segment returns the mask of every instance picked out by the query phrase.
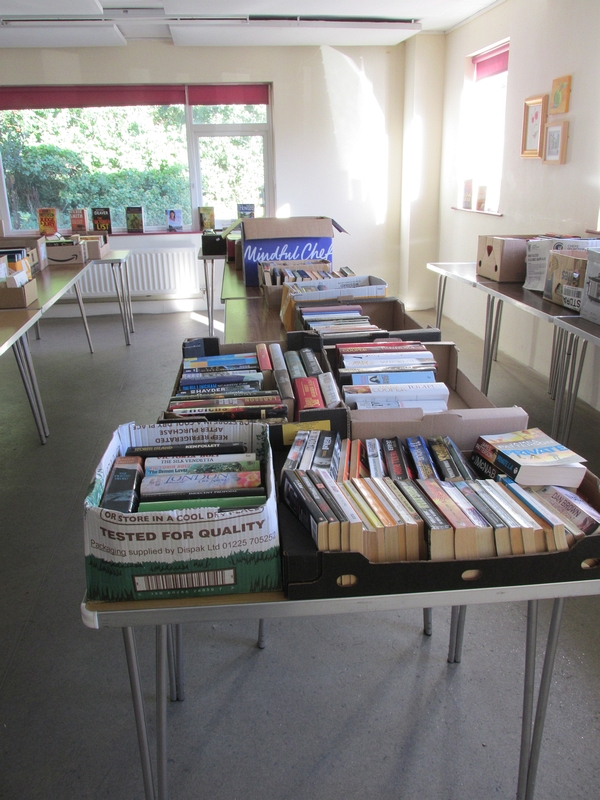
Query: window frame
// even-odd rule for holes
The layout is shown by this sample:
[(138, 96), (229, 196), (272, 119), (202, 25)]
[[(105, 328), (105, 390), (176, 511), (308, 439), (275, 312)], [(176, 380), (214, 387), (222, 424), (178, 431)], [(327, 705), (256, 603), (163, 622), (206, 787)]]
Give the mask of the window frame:
[[(192, 225), (184, 227), (183, 233), (200, 232), (198, 207), (202, 205), (201, 172), (198, 144), (201, 136), (261, 135), (263, 139), (263, 149), (265, 192), (265, 215), (272, 216), (275, 205), (274, 159), (272, 119), (272, 100), (271, 83), (257, 84), (221, 84), (125, 86), (114, 85), (98, 87), (90, 86), (22, 87), (0, 87), (0, 110), (19, 110), (43, 108), (113, 107), (135, 105), (184, 105)], [(255, 99), (265, 101), (267, 118), (265, 123), (243, 123), (211, 124), (193, 123), (192, 116), (194, 105), (230, 105), (232, 96), (237, 97), (235, 104), (245, 104), (239, 99), (249, 93), (249, 105)], [(12, 224), (2, 157), (0, 152), (0, 221), (6, 234), (15, 234)], [(75, 106), (62, 103), (55, 100), (65, 97), (86, 98)], [(166, 233), (161, 227), (147, 227), (145, 233)], [(113, 235), (128, 235), (125, 228), (113, 228)], [(18, 234), (31, 235), (38, 231), (34, 229), (19, 229)], [(70, 233), (70, 228), (59, 228), (59, 234)], [(23, 102), (30, 97), (36, 100), (35, 104)], [(168, 97), (172, 99), (170, 103), (159, 102)], [(144, 102), (133, 102), (139, 96)], [(103, 100), (93, 102), (100, 95)], [(131, 103), (122, 101), (131, 97)], [(156, 92), (156, 102), (151, 101)]]

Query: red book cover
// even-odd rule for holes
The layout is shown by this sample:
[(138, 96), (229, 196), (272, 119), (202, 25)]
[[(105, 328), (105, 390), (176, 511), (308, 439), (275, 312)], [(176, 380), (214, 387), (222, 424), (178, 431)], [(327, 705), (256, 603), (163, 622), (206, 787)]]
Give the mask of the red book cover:
[(306, 409), (321, 409), (325, 407), (317, 377), (303, 377), (294, 379), (293, 384), (293, 388), (296, 401), (296, 420), (299, 420), (299, 412)]
[(259, 369), (264, 372), (264, 371), (268, 371), (273, 369), (267, 346), (265, 343), (257, 343), (256, 348), (256, 352), (258, 363)]

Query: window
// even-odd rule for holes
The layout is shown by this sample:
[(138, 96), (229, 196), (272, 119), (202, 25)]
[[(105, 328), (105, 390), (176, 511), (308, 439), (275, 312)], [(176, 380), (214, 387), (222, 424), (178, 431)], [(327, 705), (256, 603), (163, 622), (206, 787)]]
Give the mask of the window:
[(458, 172), (458, 206), (465, 209), (495, 213), (499, 211), (504, 141), (506, 94), (508, 70), (508, 42), (469, 58), (461, 102), (457, 166)]
[(128, 205), (144, 207), (146, 230), (165, 230), (165, 209), (181, 208), (184, 229), (198, 229), (198, 206), (214, 205), (218, 225), (237, 218), (237, 203), (253, 203), (256, 215), (271, 213), (273, 193), (270, 183), (270, 117), (268, 85), (242, 85), (233, 86), (61, 87), (40, 89), (32, 87), (0, 89), (0, 141), (5, 187), (5, 225), (14, 230), (37, 230), (37, 208), (49, 206), (59, 210), (59, 228), (70, 229), (70, 208), (106, 206), (111, 209), (113, 231), (126, 230), (125, 209)]

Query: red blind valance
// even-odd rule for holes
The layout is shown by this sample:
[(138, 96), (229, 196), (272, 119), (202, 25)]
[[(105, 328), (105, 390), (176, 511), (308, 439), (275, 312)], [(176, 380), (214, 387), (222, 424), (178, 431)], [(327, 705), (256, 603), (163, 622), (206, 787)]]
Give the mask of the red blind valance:
[(475, 66), (475, 81), (508, 71), (509, 43), (504, 44), (473, 57), (472, 60)]
[(120, 85), (53, 86), (45, 87), (36, 86), (0, 87), (0, 110), (14, 110), (52, 108), (72, 108), (118, 106), (185, 104), (186, 88), (188, 95), (188, 101), (191, 105), (260, 104), (268, 104), (268, 84), (247, 84), (233, 85), (223, 84), (219, 85)]

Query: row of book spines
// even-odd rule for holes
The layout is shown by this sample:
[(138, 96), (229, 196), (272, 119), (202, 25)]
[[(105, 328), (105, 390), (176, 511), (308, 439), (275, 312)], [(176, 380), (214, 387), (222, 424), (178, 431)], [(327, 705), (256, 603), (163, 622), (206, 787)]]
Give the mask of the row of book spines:
[[(474, 505), (470, 518), (460, 508), (469, 502), (465, 497), (459, 506), (448, 493), (452, 487), (434, 481), (418, 481), (418, 486), (410, 481), (355, 480), (346, 482), (337, 488), (354, 507), (362, 521), (362, 529), (355, 528), (351, 534), (342, 515), (334, 513), (322, 491), (319, 499), (319, 481), (324, 471), (288, 471), (284, 473), (283, 491), (287, 502), (311, 533), (319, 550), (352, 550), (360, 552), (372, 562), (417, 560), (427, 557), (432, 560), (473, 559), (563, 550), (569, 546), (557, 521), (550, 522), (548, 515), (539, 518), (518, 496), (511, 498), (518, 516), (511, 526), (497, 516), (497, 527), (492, 526), (494, 504), (501, 510), (503, 502), (510, 506), (510, 494), (499, 485), (494, 491), (498, 493), (495, 500), (492, 492), (486, 503), (478, 497), (477, 507), (488, 512), (489, 520), (480, 515), (479, 520), (472, 515), (478, 513)], [(422, 519), (420, 526), (397, 517), (400, 509), (399, 501), (410, 504)], [(478, 495), (469, 486), (467, 496)], [(405, 497), (404, 502), (398, 492), (398, 488)], [(409, 509), (405, 504), (403, 516)], [(307, 491), (313, 501), (306, 498)]]

